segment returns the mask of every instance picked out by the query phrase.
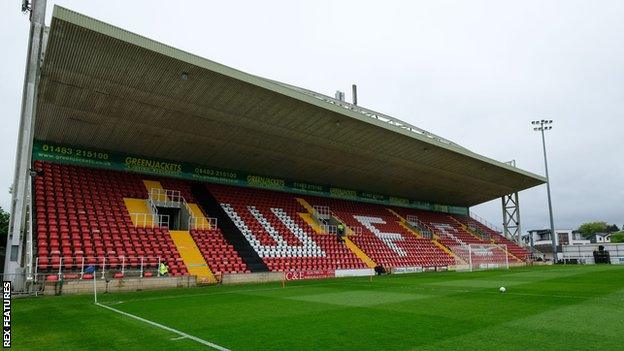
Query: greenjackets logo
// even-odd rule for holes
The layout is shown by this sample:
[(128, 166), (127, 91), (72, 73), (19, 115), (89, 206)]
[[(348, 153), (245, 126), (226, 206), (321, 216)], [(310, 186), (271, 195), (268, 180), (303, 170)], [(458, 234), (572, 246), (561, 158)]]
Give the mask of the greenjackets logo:
[(330, 192), (333, 196), (345, 198), (358, 198), (358, 193), (356, 192), (358, 191), (339, 188), (330, 188)]
[(250, 175), (246, 178), (249, 185), (270, 188), (284, 188), (286, 184), (285, 180), (265, 177), (259, 176)]
[(394, 204), (403, 205), (409, 205), (409, 200), (405, 198), (394, 197), (390, 197), (389, 199), (390, 203)]
[(124, 160), (124, 165), (131, 169), (136, 169), (150, 171), (156, 173), (165, 173), (174, 174), (182, 172), (182, 164), (168, 162), (149, 159), (133, 157), (126, 157)]

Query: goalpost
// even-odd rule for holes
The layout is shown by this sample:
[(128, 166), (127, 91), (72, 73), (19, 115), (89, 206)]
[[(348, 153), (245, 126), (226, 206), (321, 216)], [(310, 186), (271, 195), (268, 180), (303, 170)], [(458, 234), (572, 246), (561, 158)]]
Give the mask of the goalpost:
[(467, 270), (472, 271), (490, 269), (501, 269), (499, 268), (509, 269), (509, 258), (507, 252), (507, 245), (501, 244), (468, 244), (459, 246), (451, 247), (451, 251), (457, 256), (456, 261), (456, 267), (460, 270)]

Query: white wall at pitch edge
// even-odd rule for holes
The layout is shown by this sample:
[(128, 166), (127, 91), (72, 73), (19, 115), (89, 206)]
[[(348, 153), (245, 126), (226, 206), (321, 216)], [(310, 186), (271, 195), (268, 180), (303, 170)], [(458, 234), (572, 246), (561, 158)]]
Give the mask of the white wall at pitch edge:
[(370, 269), (366, 268), (368, 269), (339, 269), (335, 271), (335, 276), (338, 277), (352, 277), (365, 276), (369, 276), (374, 274), (374, 269)]
[(392, 273), (395, 274), (417, 273), (419, 273), (423, 272), (423, 267), (396, 267), (392, 269)]

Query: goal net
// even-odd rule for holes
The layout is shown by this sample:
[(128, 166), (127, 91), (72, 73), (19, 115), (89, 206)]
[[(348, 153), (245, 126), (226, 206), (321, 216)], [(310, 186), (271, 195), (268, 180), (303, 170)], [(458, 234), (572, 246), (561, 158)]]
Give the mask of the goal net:
[(467, 244), (465, 245), (451, 247), (451, 251), (457, 256), (456, 261), (456, 266), (460, 271), (462, 267), (466, 270), (473, 271), (477, 270), (509, 268), (509, 262), (506, 245), (502, 244)]

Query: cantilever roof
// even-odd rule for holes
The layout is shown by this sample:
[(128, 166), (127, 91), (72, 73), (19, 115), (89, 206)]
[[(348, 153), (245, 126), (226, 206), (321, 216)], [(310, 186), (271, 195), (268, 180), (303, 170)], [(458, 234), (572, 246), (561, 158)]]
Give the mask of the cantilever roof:
[[(544, 183), (544, 178), (472, 152), (452, 142), (392, 117), (307, 90), (242, 72), (135, 34), (55, 5), (41, 74), (35, 129), (37, 139), (208, 165), (335, 186), (458, 206), (470, 206)], [(180, 79), (183, 71), (189, 75), (187, 80)]]

